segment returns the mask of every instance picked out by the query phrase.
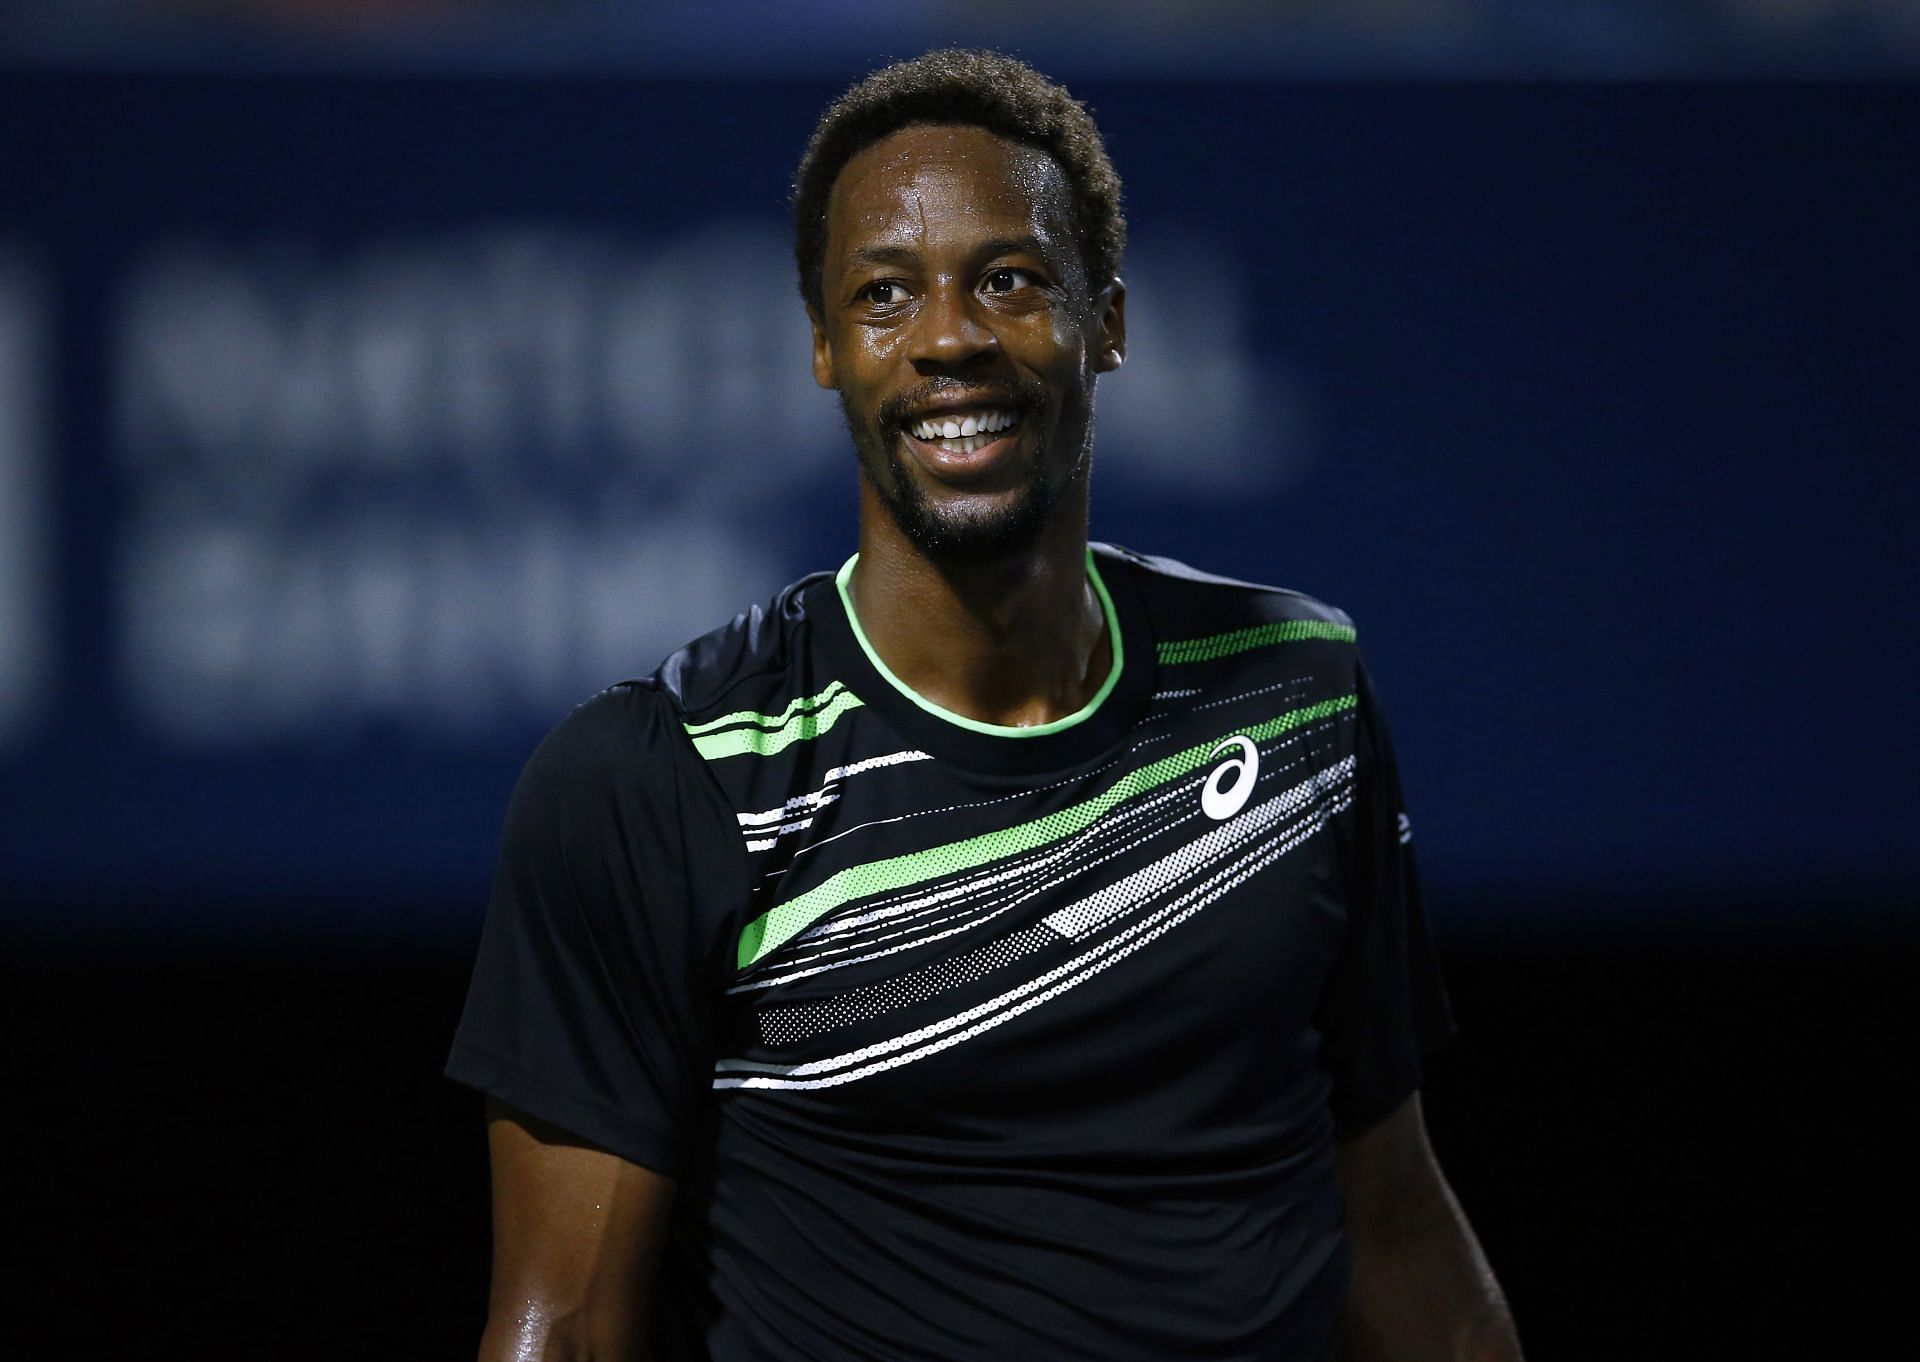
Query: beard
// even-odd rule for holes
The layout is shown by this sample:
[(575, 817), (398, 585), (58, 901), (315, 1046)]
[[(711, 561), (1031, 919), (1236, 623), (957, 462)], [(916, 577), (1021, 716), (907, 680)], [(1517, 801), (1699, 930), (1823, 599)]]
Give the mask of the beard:
[[(1046, 433), (1052, 426), (1052, 408), (1044, 388), (1036, 382), (1011, 385), (986, 395), (977, 386), (936, 379), (884, 404), (872, 422), (864, 421), (850, 408), (842, 392), (841, 405), (863, 474), (903, 535), (928, 558), (952, 561), (987, 559), (1026, 550), (1039, 539), (1067, 487), (1084, 466), (1091, 435), (1091, 407), (1078, 424), (1086, 433), (1071, 465), (1055, 478)], [(1040, 433), (1028, 475), (1011, 497), (997, 497), (991, 505), (940, 503), (930, 498), (912, 475), (900, 450), (908, 411), (948, 391), (964, 388), (968, 395), (1017, 412), (1021, 428), (1029, 424)]]

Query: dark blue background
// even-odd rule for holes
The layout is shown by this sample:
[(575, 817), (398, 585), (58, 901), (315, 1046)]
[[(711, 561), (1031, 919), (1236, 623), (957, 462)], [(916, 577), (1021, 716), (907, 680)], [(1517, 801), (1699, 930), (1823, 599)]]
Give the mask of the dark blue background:
[[(1246, 497), (1169, 493), (1103, 463), (1096, 478), (1095, 535), (1325, 597), (1356, 616), (1391, 708), (1429, 879), (1461, 930), (1554, 932), (1561, 912), (1618, 919), (1874, 911), (1912, 896), (1917, 595), (1907, 527), (1920, 504), (1913, 449), (1920, 202), (1911, 177), (1920, 103), (1910, 88), (1793, 86), (1316, 86), (1165, 82), (1085, 85), (1127, 184), (1135, 240), (1163, 293), (1183, 288), (1177, 242), (1199, 234), (1228, 248), (1236, 273), (1193, 281), (1238, 310), (1248, 354), (1308, 394), (1312, 458), (1283, 486)], [(645, 240), (720, 216), (781, 223), (784, 178), (829, 82), (12, 76), (0, 92), (8, 140), (0, 222), (49, 262), (58, 293), (57, 494), (60, 639), (56, 706), (34, 739), (2, 759), (0, 881), (15, 916), (169, 902), (168, 928), (248, 918), (264, 894), (283, 923), (354, 925), (363, 913), (464, 933), (481, 893), (507, 788), (551, 712), (452, 740), (390, 723), (316, 728), (252, 747), (203, 753), (156, 741), (132, 721), (111, 635), (120, 474), (106, 455), (112, 384), (103, 311), (129, 260), (158, 240), (302, 240), (326, 251), (383, 234), (525, 219)], [(852, 539), (850, 462), (842, 480), (798, 485), (781, 549), (793, 572), (839, 563)], [(770, 450), (721, 450), (748, 477), (779, 477)], [(1178, 423), (1151, 436), (1180, 447)]]

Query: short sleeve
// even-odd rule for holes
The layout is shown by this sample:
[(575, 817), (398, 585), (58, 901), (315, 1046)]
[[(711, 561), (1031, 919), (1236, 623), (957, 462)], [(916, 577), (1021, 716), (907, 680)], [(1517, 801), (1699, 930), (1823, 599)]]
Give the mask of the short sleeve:
[(1390, 740), (1363, 663), (1359, 667), (1354, 802), (1341, 821), (1341, 850), (1348, 909), (1346, 937), (1322, 995), (1319, 1017), (1324, 1059), (1332, 1082), (1330, 1103), (1337, 1139), (1352, 1138), (1387, 1116), (1420, 1088), (1425, 1057), (1452, 1037), (1454, 1027), (1437, 960), (1421, 904), (1411, 837)]
[(446, 1075), (626, 1159), (671, 1175), (682, 1169), (710, 1082), (723, 934), (700, 912), (700, 826), (711, 816), (675, 748), (680, 737), (665, 699), (643, 687), (618, 687), (583, 705), (554, 731), (531, 758), (512, 797), (476, 963)]

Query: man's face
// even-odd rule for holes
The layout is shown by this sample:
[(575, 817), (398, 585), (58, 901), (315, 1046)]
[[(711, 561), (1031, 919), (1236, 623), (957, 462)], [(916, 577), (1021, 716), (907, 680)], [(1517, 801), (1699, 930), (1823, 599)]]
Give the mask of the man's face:
[(1116, 280), (1090, 290), (1073, 233), (1070, 194), (1061, 169), (1047, 154), (969, 126), (918, 126), (901, 130), (861, 151), (840, 172), (829, 200), (820, 313), (813, 315), (815, 377), (838, 392), (867, 482), (905, 535), (929, 555), (972, 556), (1009, 551), (1033, 542), (1068, 489), (1087, 478), (1095, 374), (1117, 367), (1124, 352), (1123, 295)]

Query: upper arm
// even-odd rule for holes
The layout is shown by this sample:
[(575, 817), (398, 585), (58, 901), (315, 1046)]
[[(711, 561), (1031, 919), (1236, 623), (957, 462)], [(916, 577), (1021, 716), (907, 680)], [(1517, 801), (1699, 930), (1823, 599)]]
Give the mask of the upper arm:
[(1448, 1206), (1451, 1198), (1427, 1137), (1419, 1096), (1416, 1092), (1383, 1119), (1336, 1145), (1336, 1174), (1345, 1207), (1349, 1237), (1355, 1240), (1392, 1238), (1429, 1218), (1435, 1208)]
[(1521, 1362), (1521, 1352), (1500, 1286), (1432, 1154), (1416, 1093), (1387, 1117), (1336, 1146), (1336, 1172), (1346, 1205), (1346, 1228), (1352, 1252), (1352, 1272), (1344, 1315), (1340, 1357), (1347, 1362), (1387, 1359), (1444, 1358), (1452, 1362)]
[(513, 794), (471, 981), (446, 1070), (449, 1076), (604, 1151), (671, 1176), (685, 1167), (708, 1110), (716, 1039), (732, 968), (735, 905), (747, 902), (745, 862), (735, 818), (698, 762), (672, 710), (653, 692), (615, 689), (576, 709), (536, 750)]
[(488, 1132), (492, 1172), (494, 1249), (488, 1321), (481, 1348), (481, 1362), (530, 1362), (534, 1359), (637, 1359), (643, 1356), (649, 1303), (667, 1229), (675, 1185), (670, 1178), (578, 1140), (549, 1125), (495, 1101), (488, 1102)]

